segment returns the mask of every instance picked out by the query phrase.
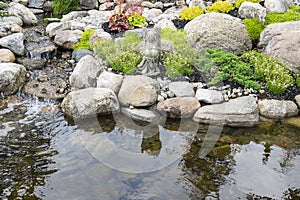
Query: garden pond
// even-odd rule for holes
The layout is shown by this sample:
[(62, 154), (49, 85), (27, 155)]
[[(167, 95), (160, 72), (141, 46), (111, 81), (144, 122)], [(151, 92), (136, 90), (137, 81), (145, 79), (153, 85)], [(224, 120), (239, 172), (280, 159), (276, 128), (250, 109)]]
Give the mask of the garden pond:
[(17, 95), (1, 99), (0, 120), (0, 199), (153, 199), (289, 199), (300, 199), (300, 138), (299, 117), (280, 122), (261, 122), (259, 126), (252, 128), (233, 128), (223, 127), (220, 135), (209, 134), (209, 130), (214, 130), (209, 126), (199, 125), (191, 120), (177, 121), (166, 119), (162, 125), (151, 125), (146, 123), (136, 122), (122, 116), (100, 116), (89, 119), (73, 122), (65, 118), (59, 107), (59, 102), (35, 99), (31, 97), (21, 95)]

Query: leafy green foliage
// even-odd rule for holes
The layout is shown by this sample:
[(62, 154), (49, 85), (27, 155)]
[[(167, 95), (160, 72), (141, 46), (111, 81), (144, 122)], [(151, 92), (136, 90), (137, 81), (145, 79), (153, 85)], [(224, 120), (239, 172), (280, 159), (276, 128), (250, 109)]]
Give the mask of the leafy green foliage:
[(80, 0), (54, 0), (51, 5), (53, 10), (53, 13), (54, 17), (59, 17), (70, 12), (75, 10), (79, 8), (80, 6)]
[(188, 7), (182, 10), (179, 15), (179, 19), (182, 20), (191, 20), (195, 18), (200, 15), (205, 13), (205, 10), (200, 8), (199, 6), (195, 6), (193, 7)]
[(258, 19), (254, 18), (246, 18), (248, 19), (244, 19), (243, 21), (246, 27), (247, 32), (249, 36), (254, 42), (258, 42), (260, 38), (260, 34), (264, 29), (265, 27)]
[(128, 22), (131, 26), (136, 27), (140, 27), (147, 26), (148, 24), (145, 17), (136, 12), (132, 13), (128, 18)]
[(296, 86), (300, 88), (300, 77), (297, 77), (296, 80)]
[(115, 43), (114, 41), (108, 40), (100, 40), (95, 43), (95, 49), (99, 57), (107, 62), (110, 67), (116, 71), (119, 71), (127, 74), (131, 73), (135, 71), (137, 65), (141, 62), (142, 58), (142, 55), (137, 52), (135, 48), (138, 43), (142, 41), (141, 40), (136, 34), (131, 33), (127, 33), (124, 40), (119, 40)]
[(254, 67), (254, 75), (256, 79), (264, 81), (267, 83), (267, 87), (269, 91), (275, 94), (281, 94), (290, 86), (294, 84), (294, 79), (290, 72), (285, 64), (276, 58), (269, 55), (265, 55), (256, 51), (248, 51), (242, 55), (242, 59), (247, 62), (252, 66)]
[(212, 5), (207, 7), (208, 12), (215, 12), (224, 13), (228, 13), (233, 10), (234, 10), (234, 7), (232, 3), (228, 1), (218, 1), (212, 4)]
[(239, 8), (243, 2), (247, 1), (255, 3), (259, 3), (262, 1), (260, 0), (235, 0), (234, 5), (236, 8)]
[(83, 49), (93, 50), (93, 48), (90, 44), (89, 40), (91, 36), (95, 31), (96, 30), (86, 30), (81, 34), (81, 38), (80, 41), (76, 43), (73, 47), (74, 50), (78, 50)]
[(163, 59), (163, 63), (166, 69), (166, 73), (168, 76), (172, 78), (186, 74), (190, 74), (194, 72), (193, 71), (191, 64), (188, 61), (188, 59), (181, 55), (176, 53), (167, 53), (169, 54), (165, 54)]
[(268, 13), (266, 16), (265, 25), (269, 25), (269, 24), (285, 22), (292, 21), (296, 21), (300, 20), (300, 6), (291, 5), (288, 11), (287, 11), (283, 13)]
[(207, 84), (213, 85), (225, 80), (231, 80), (236, 82), (246, 87), (247, 88), (251, 88), (258, 89), (261, 87), (254, 79), (253, 72), (248, 64), (244, 62), (236, 55), (232, 53), (226, 53), (219, 49), (213, 50), (208, 48), (205, 57), (200, 58), (196, 63), (196, 67), (201, 71), (206, 72), (210, 71), (214, 65), (218, 67), (213, 74), (213, 79)]

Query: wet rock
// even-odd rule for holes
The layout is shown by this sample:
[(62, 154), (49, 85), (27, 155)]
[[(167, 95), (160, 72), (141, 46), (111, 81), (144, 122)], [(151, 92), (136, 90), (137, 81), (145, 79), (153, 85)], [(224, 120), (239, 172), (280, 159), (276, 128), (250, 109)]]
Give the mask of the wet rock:
[(42, 69), (44, 68), (46, 61), (44, 58), (36, 58), (34, 59), (23, 57), (19, 58), (17, 58), (17, 62), (23, 65), (27, 70)]
[(169, 90), (174, 93), (176, 97), (194, 97), (195, 95), (195, 93), (192, 87), (188, 82), (183, 82), (180, 81), (176, 82), (171, 82), (169, 85)]
[(170, 28), (174, 30), (178, 30), (177, 29), (172, 21), (167, 19), (164, 19), (160, 20), (157, 24), (156, 22), (155, 27), (158, 27), (162, 29), (165, 28)]
[(159, 92), (160, 86), (159, 88), (159, 83), (155, 80), (149, 77), (141, 75), (137, 76), (128, 76), (124, 78), (123, 82), (118, 95), (120, 103), (125, 106), (127, 106), (131, 105), (135, 107), (141, 107), (150, 106), (156, 103)]
[[(39, 81), (34, 79), (27, 82), (26, 83), (24, 86), (23, 91), (26, 94), (28, 94), (36, 97), (52, 99), (61, 99), (65, 97), (65, 94), (63, 93), (58, 93), (57, 91), (65, 82), (61, 79), (53, 79), (50, 81), (42, 82)], [(51, 81), (56, 82), (53, 85)]]
[(0, 17), (0, 22), (8, 23), (13, 24), (15, 24), (21, 27), (23, 26), (23, 22), (21, 18), (14, 16), (6, 16), (4, 17)]
[(252, 49), (252, 42), (241, 19), (227, 15), (229, 14), (216, 13), (212, 13), (204, 14), (197, 17), (188, 23), (184, 28), (187, 34), (187, 40), (189, 44), (199, 50), (203, 54), (205, 53), (205, 49), (208, 48), (214, 49), (219, 48), (226, 52), (230, 52), (236, 54), (240, 54), (244, 51)]
[(38, 23), (38, 19), (37, 18), (30, 9), (29, 9), (23, 5), (18, 3), (12, 2), (9, 4), (8, 13), (16, 16), (21, 18), (22, 19), (24, 24), (29, 25), (34, 25)]
[(114, 112), (119, 111), (119, 103), (117, 98), (115, 94), (112, 90), (105, 88), (86, 88), (70, 92), (64, 99), (61, 106), (63, 111), (66, 115), (71, 116), (75, 118), (82, 118), (90, 116), (95, 116), (98, 114), (108, 114)]
[(0, 62), (15, 62), (15, 56), (10, 50), (6, 49), (0, 49)]
[(43, 6), (45, 2), (45, 0), (28, 0), (28, 7), (33, 8), (43, 9)]
[(156, 112), (144, 109), (135, 109), (125, 108), (121, 108), (121, 112), (125, 115), (129, 117), (134, 120), (138, 120), (148, 122), (154, 122), (159, 120), (160, 118), (160, 117), (159, 113), (156, 113)]
[(287, 124), (295, 127), (300, 128), (300, 117), (299, 116), (297, 117), (293, 117), (288, 119), (282, 120), (282, 124)]
[(224, 98), (223, 97), (222, 92), (214, 90), (204, 89), (197, 89), (196, 94), (196, 98), (200, 101), (202, 101), (206, 103), (214, 104), (223, 102)]
[(228, 126), (239, 127), (251, 127), (257, 125), (259, 121), (259, 114), (258, 109), (255, 98), (251, 96), (243, 96), (245, 97), (240, 97), (236, 99), (232, 99), (227, 102), (219, 104), (209, 105), (201, 107), (195, 114), (193, 118), (196, 121), (207, 124), (223, 124)]
[(293, 22), (289, 22), (272, 24), (267, 26), (261, 34), (260, 41), (258, 47), (262, 49), (265, 53), (276, 57), (280, 59), (285, 62), (289, 63), (291, 68), (296, 72), (300, 73), (300, 40), (299, 36), (300, 26), (300, 21)]
[(238, 12), (241, 18), (254, 18), (258, 19), (261, 23), (264, 23), (266, 16), (266, 8), (265, 8), (258, 3), (254, 3), (245, 1), (246, 2), (243, 2), (239, 8)]
[(289, 6), (286, 0), (265, 0), (264, 2), (264, 6), (265, 6), (268, 13), (273, 12), (278, 13), (282, 13), (288, 10)]
[(104, 70), (104, 66), (102, 66), (100, 62), (97, 59), (90, 55), (85, 55), (87, 56), (82, 57), (78, 63), (77, 64), (72, 74), (69, 79), (70, 80), (70, 84), (72, 88), (81, 89), (81, 88), (94, 87), (96, 86), (97, 78), (102, 71)]
[(84, 10), (98, 9), (99, 5), (98, 0), (80, 0), (80, 8)]
[(11, 63), (0, 63), (0, 92), (1, 92), (5, 95), (10, 95), (15, 93), (20, 89), (18, 88), (22, 87), (25, 81), (26, 70), (25, 67), (19, 64)]
[(265, 100), (261, 100), (258, 102), (258, 106), (260, 115), (265, 116), (263, 117), (278, 119), (282, 118), (295, 116), (298, 115), (298, 110), (297, 106), (293, 101), (275, 100), (271, 100), (263, 99)]
[(74, 45), (75, 44), (80, 41), (80, 37), (83, 32), (79, 30), (65, 30), (60, 32), (55, 36), (54, 41), (58, 46), (59, 46), (66, 49), (72, 49)]
[(123, 81), (123, 76), (121, 75), (109, 72), (105, 72), (104, 70), (99, 76), (97, 80), (97, 87), (100, 88), (107, 88), (112, 89), (117, 95), (119, 91)]
[(24, 55), (25, 51), (24, 42), (24, 34), (22, 33), (16, 33), (0, 38), (0, 46), (5, 47), (12, 51), (14, 53), (18, 55)]
[(176, 98), (171, 98), (164, 101), (158, 103), (157, 106), (157, 110), (163, 114), (166, 114), (168, 117), (173, 118), (185, 118), (192, 117), (195, 112), (199, 109), (200, 105), (199, 101), (194, 97), (174, 97)]
[(77, 62), (83, 57), (87, 55), (93, 55), (93, 52), (86, 49), (82, 49), (80, 50), (74, 50), (72, 53), (72, 59), (76, 60), (74, 61)]

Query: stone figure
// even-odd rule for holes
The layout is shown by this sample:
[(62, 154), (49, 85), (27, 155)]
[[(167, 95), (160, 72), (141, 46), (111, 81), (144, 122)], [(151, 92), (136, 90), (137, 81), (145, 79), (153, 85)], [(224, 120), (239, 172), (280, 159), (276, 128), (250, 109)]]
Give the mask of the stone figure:
[(147, 76), (153, 77), (158, 76), (161, 72), (159, 67), (161, 50), (161, 37), (160, 39), (161, 32), (160, 28), (156, 28), (148, 29), (144, 29), (144, 37), (143, 35), (144, 41), (144, 54), (143, 58), (141, 62), (137, 67), (137, 68), (136, 72)]

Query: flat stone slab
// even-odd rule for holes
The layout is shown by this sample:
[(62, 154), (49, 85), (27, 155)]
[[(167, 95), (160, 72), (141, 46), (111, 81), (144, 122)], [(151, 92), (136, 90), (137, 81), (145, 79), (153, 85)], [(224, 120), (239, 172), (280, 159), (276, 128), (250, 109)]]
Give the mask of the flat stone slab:
[(215, 104), (223, 102), (224, 100), (222, 93), (222, 92), (214, 90), (204, 89), (197, 89), (196, 93), (196, 97), (198, 100), (206, 103)]
[(169, 85), (169, 90), (174, 93), (176, 97), (194, 97), (195, 95), (195, 93), (192, 87), (188, 82), (179, 81), (177, 82), (171, 82)]
[(259, 122), (259, 114), (257, 105), (256, 100), (253, 96), (243, 96), (245, 97), (240, 97), (236, 99), (232, 99), (227, 102), (219, 104), (210, 105), (201, 107), (195, 114), (193, 118), (196, 121), (207, 124), (223, 124), (228, 126), (237, 127), (251, 127), (257, 125)]
[(150, 110), (142, 109), (135, 109), (125, 108), (121, 108), (121, 112), (125, 115), (132, 118), (132, 119), (137, 120), (148, 122), (154, 122), (159, 120), (160, 118), (160, 114)]

